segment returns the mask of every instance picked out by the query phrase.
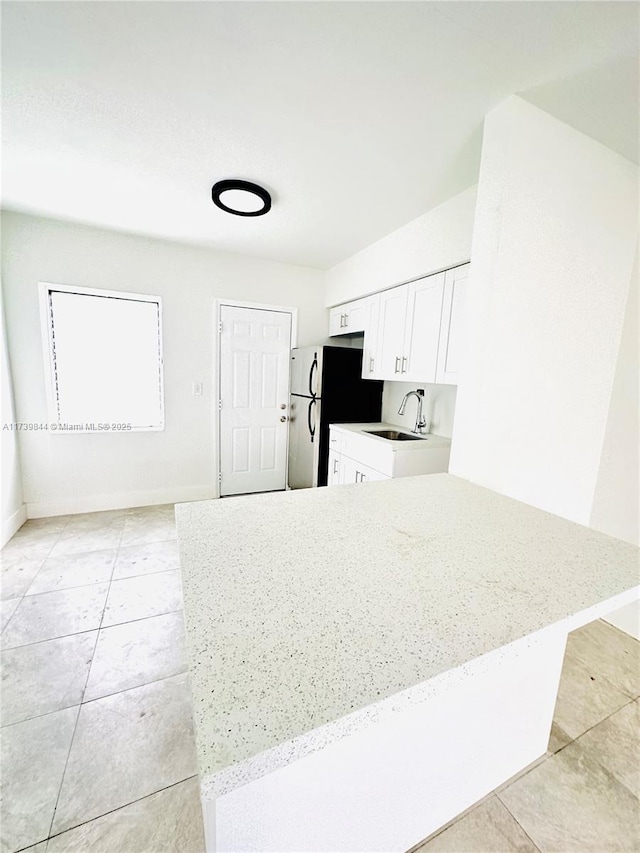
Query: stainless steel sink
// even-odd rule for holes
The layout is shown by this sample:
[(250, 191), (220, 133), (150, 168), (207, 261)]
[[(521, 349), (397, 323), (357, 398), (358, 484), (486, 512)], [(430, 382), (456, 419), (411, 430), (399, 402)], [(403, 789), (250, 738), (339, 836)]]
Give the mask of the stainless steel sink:
[(384, 438), (389, 440), (400, 441), (424, 440), (422, 436), (415, 435), (397, 431), (398, 430), (374, 430), (372, 431), (365, 431), (369, 434)]

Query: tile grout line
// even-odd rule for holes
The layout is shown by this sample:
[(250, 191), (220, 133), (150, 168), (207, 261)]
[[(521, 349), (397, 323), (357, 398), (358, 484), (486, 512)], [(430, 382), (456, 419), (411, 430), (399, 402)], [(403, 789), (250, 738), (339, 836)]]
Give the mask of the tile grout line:
[(99, 625), (96, 631), (96, 637), (90, 664), (88, 670), (79, 704), (74, 727), (73, 732), (71, 737), (63, 771), (47, 835), (47, 848), (48, 846), (48, 839), (50, 838), (58, 807), (61, 793), (68, 767), (69, 760), (77, 731), (78, 724), (82, 708), (83, 700), (94, 659), (98, 643), (101, 628), (110, 594), (111, 586), (111, 581), (120, 550), (125, 524), (123, 523), (119, 538), (113, 563), (108, 587), (103, 606)]
[(140, 684), (90, 699), (85, 701), (83, 698), (80, 704), (73, 704), (43, 713), (34, 715), (27, 718), (9, 723), (0, 727), (0, 732), (10, 729), (10, 728), (32, 720), (44, 718), (65, 710), (69, 710), (73, 708), (79, 708), (83, 705), (88, 705), (101, 700), (122, 694), (129, 691), (159, 683), (169, 679), (178, 677), (186, 674), (189, 670), (185, 669), (170, 675), (164, 676), (150, 680)]
[[(143, 802), (144, 800), (182, 784), (192, 779), (197, 779), (199, 774), (194, 774), (180, 780), (129, 802), (116, 808), (77, 824), (54, 835), (50, 835), (42, 841), (47, 843), (51, 840), (59, 837), (65, 833), (70, 832), (87, 825), (102, 818), (116, 813), (121, 810), (137, 803)], [(30, 848), (21, 848), (22, 851)], [(21, 853), (21, 851), (15, 851), (15, 853)]]
[[(84, 697), (92, 668), (103, 623), (109, 599), (113, 581), (113, 575), (122, 547), (129, 547), (122, 545), (126, 524), (126, 517), (125, 517), (120, 534), (110, 577), (107, 591), (99, 625), (96, 631), (96, 639), (91, 659), (91, 663), (88, 670), (80, 702), (72, 735), (58, 792), (46, 840), (48, 848), (48, 840), (52, 837), (51, 833), (59, 804), (60, 796), (62, 789), (68, 766), (69, 759), (75, 738), (81, 711), (84, 703)], [(129, 620), (132, 621), (142, 621), (140, 620)], [(170, 541), (168, 540), (158, 540), (161, 541)], [(170, 611), (174, 613), (179, 611)], [(127, 623), (118, 623), (122, 625)], [(116, 626), (107, 626), (111, 628)], [(129, 803), (124, 805), (130, 805)]]
[(120, 694), (155, 684), (184, 675), (189, 671), (185, 668), (184, 670), (165, 676), (141, 683), (131, 687), (127, 687), (121, 690), (117, 690), (85, 701), (83, 697), (81, 705), (88, 705), (98, 701), (120, 695)]
[[(569, 742), (553, 753), (545, 756), (545, 760), (536, 764), (516, 779), (495, 791), (495, 795), (499, 800), (538, 851), (540, 851), (540, 849), (510, 810), (507, 804), (502, 798), (501, 794), (506, 791), (513, 785), (547, 761), (553, 759), (568, 747), (576, 742), (586, 734), (630, 705), (638, 700), (635, 698), (630, 700), (622, 706), (601, 719)], [(640, 802), (640, 798), (621, 780), (596, 758), (589, 759), (598, 764), (603, 771), (608, 775), (612, 775), (618, 783), (627, 789)]]
[[(104, 610), (102, 615), (100, 624), (98, 628), (89, 628), (79, 631), (73, 631), (63, 635), (55, 636), (20, 644), (15, 646), (9, 646), (5, 647), (0, 644), (0, 652), (9, 651), (16, 649), (64, 638), (68, 636), (75, 636), (103, 628), (115, 627), (133, 622), (141, 621), (145, 619), (182, 611), (183, 607), (172, 610), (115, 623), (111, 625), (102, 626), (104, 614)], [(84, 589), (94, 586), (108, 585), (107, 598), (111, 589), (113, 578), (108, 581), (106, 580), (81, 586), (63, 588), (46, 592), (38, 593), (29, 596), (25, 595), (18, 598), (21, 604), (24, 598), (34, 598), (41, 595), (47, 595), (65, 592), (69, 590)], [(155, 572), (148, 572), (144, 574), (115, 579), (116, 583), (122, 580), (130, 580), (169, 572), (180, 571), (180, 566), (173, 569), (165, 569)], [(18, 605), (1, 633), (4, 633), (14, 615), (20, 605)], [(118, 557), (114, 558), (114, 565)]]
[(66, 833), (87, 825), (104, 817), (115, 813), (122, 809), (143, 801), (151, 797), (182, 784), (192, 779), (197, 779), (199, 774), (194, 774), (143, 796), (123, 805), (88, 820), (75, 825), (56, 834), (40, 840), (12, 852), (15, 853), (23, 853), (38, 845), (43, 844), (47, 845), (50, 840), (57, 838)]
[[(54, 548), (60, 540), (63, 533), (67, 526), (68, 520), (58, 532), (49, 550), (44, 557), (39, 568), (28, 587), (27, 586), (27, 591), (39, 575), (43, 568), (46, 561)], [(12, 614), (7, 623), (3, 628), (1, 633), (3, 633), (8, 627), (15, 615), (18, 611), (22, 605), (26, 596), (26, 591), (20, 598), (19, 602)], [(46, 848), (48, 845), (48, 832), (47, 834), (47, 838), (43, 839), (40, 841), (35, 842), (35, 844), (45, 843), (45, 852), (46, 853)], [(77, 726), (77, 721), (79, 714), (79, 706), (78, 708), (78, 713), (76, 716), (76, 721), (74, 727), (74, 733), (75, 731), (75, 726)], [(0, 653), (5, 651), (9, 651), (9, 649), (0, 648)], [(23, 525), (18, 529), (22, 529)], [(34, 846), (33, 844), (28, 846)], [(65, 709), (59, 709), (62, 710), (67, 710)], [(70, 745), (71, 747), (71, 740)], [(67, 759), (68, 761), (68, 754)], [(66, 769), (66, 762), (65, 767)], [(54, 813), (55, 815), (55, 808)]]
[[(109, 580), (94, 581), (87, 583), (76, 584), (72, 586), (66, 586), (34, 593), (26, 593), (19, 598), (33, 598), (42, 595), (47, 595), (74, 589), (80, 589), (123, 580), (129, 580), (133, 578), (145, 577), (166, 572), (179, 570), (179, 565), (172, 568), (167, 568), (114, 578), (111, 576)], [(96, 551), (94, 552), (83, 552), (80, 554), (64, 555), (72, 557), (94, 554), (100, 552)], [(118, 557), (118, 547), (104, 550), (111, 550), (117, 552), (111, 574), (115, 571), (115, 563)], [(4, 599), (8, 601), (13, 599)]]
[[(565, 744), (553, 753), (548, 756), (550, 758), (557, 755), (569, 746), (591, 731), (605, 721), (609, 719), (633, 703), (637, 701), (640, 697), (630, 697), (625, 693), (628, 701), (616, 709), (607, 714), (607, 715), (592, 725), (579, 735), (575, 737), (572, 737), (569, 743)], [(569, 736), (571, 736), (563, 729), (562, 731)]]
[[(56, 537), (49, 550), (43, 558), (40, 566), (26, 590), (21, 596), (16, 596), (19, 600), (18, 604), (0, 632), (2, 635), (8, 627), (23, 603), (27, 595), (28, 590), (40, 573), (53, 548), (57, 545), (68, 523), (67, 521), (64, 526), (57, 532)], [(4, 545), (3, 551), (16, 535), (25, 525), (29, 519), (27, 519), (10, 540)], [(0, 643), (0, 653), (5, 650)], [(0, 566), (1, 564), (1, 551), (0, 553)]]
[(541, 849), (535, 842), (528, 832), (524, 828), (506, 804), (502, 799), (499, 794), (496, 794), (496, 797), (501, 804), (505, 809), (526, 837), (531, 843), (534, 849), (538, 853), (542, 853)]
[[(118, 622), (111, 625), (106, 625), (94, 628), (90, 628), (80, 631), (71, 632), (63, 635), (57, 636), (22, 644), (17, 646), (11, 646), (0, 649), (1, 653), (10, 651), (57, 640), (64, 639), (67, 637), (76, 636), (98, 630), (107, 630), (111, 628), (119, 627), (136, 622), (140, 622), (145, 620), (167, 615), (174, 613), (183, 612), (183, 607), (175, 609), (137, 618), (121, 622)], [(106, 580), (103, 584), (107, 584)]]

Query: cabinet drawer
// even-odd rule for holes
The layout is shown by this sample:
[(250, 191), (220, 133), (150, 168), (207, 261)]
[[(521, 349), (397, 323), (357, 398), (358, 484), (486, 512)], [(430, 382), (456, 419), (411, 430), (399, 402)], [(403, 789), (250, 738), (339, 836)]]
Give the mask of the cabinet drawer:
[(393, 475), (393, 451), (385, 446), (383, 441), (363, 435), (343, 433), (341, 453), (345, 456), (377, 471), (384, 475), (389, 476)]
[(344, 434), (340, 431), (334, 429), (330, 429), (329, 440), (329, 452), (341, 453), (342, 451), (343, 438)]

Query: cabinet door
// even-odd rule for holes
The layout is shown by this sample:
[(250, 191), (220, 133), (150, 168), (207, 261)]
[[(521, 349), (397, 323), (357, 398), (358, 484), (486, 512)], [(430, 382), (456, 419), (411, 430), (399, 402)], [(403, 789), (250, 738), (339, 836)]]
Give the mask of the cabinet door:
[(330, 449), (328, 456), (328, 469), (327, 486), (338, 485), (341, 481), (341, 454), (338, 453)]
[(389, 476), (378, 471), (368, 466), (366, 466), (356, 462), (356, 482), (362, 482), (377, 481), (389, 479)]
[(345, 320), (344, 331), (348, 333), (361, 333), (366, 331), (368, 315), (368, 299), (364, 298), (347, 304), (343, 306), (345, 315)]
[(400, 379), (404, 344), (408, 285), (403, 285), (380, 293), (378, 336), (378, 366), (375, 371), (377, 379)]
[(329, 336), (334, 336), (341, 335), (346, 333), (345, 325), (345, 306), (341, 305), (331, 309), (329, 315)]
[(358, 461), (343, 455), (341, 461), (341, 483), (359, 483), (380, 480), (389, 479), (390, 477)]
[(446, 384), (457, 384), (460, 364), (461, 350), (463, 345), (464, 327), (464, 317), (466, 301), (469, 264), (446, 271), (441, 327), (436, 376), (436, 382)]
[(435, 382), (445, 278), (445, 273), (440, 273), (408, 284), (407, 317), (407, 326), (401, 371), (403, 381), (413, 381), (431, 383)]
[(368, 314), (368, 299), (364, 298), (340, 305), (330, 309), (329, 320), (329, 336), (337, 336), (365, 332), (367, 324)]
[(362, 378), (369, 379), (376, 379), (380, 378), (378, 371), (379, 367), (378, 350), (378, 330), (380, 299), (379, 293), (368, 298), (368, 313), (364, 337), (362, 371)]
[(356, 480), (356, 467), (357, 463), (352, 459), (343, 455), (341, 459), (340, 476), (340, 483), (347, 484), (359, 482), (359, 478)]

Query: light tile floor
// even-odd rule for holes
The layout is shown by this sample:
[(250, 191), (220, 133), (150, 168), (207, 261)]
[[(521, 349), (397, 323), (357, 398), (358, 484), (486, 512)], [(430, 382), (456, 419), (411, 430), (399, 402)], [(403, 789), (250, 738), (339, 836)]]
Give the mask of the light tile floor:
[[(165, 506), (28, 521), (2, 552), (1, 646), (2, 650), (1, 740), (2, 795), (0, 850), (4, 853), (27, 850), (31, 853), (161, 853), (202, 853), (204, 848), (185, 654), (178, 555), (172, 506)], [(414, 849), (423, 853), (575, 853), (640, 853), (640, 644), (604, 622), (596, 622), (570, 635), (548, 753), (534, 768), (489, 796), (450, 825)]]

